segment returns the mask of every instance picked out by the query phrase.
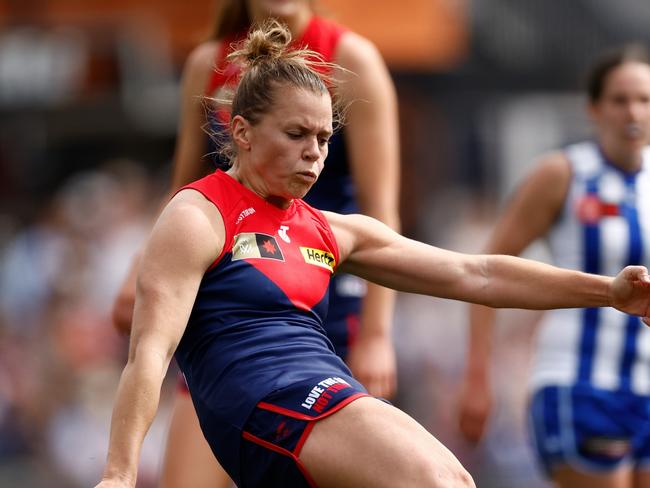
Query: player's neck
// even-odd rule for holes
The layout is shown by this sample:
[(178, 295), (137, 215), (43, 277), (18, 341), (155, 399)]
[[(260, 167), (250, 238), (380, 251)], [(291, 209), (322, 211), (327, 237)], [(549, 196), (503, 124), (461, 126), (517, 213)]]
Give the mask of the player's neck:
[(601, 149), (605, 157), (609, 162), (627, 173), (633, 173), (637, 171), (641, 168), (643, 160), (642, 147), (619, 147), (614, 144), (601, 143)]
[(280, 209), (285, 210), (291, 205), (293, 199), (280, 196), (274, 194), (261, 176), (257, 175), (253, 172), (248, 172), (235, 163), (227, 172), (231, 177), (237, 181), (243, 186), (270, 204)]

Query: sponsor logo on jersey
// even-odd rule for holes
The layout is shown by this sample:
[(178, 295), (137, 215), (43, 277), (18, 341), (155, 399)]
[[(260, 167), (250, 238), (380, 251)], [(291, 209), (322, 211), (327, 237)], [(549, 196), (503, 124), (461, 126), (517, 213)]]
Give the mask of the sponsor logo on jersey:
[(232, 260), (251, 259), (259, 258), (266, 259), (272, 259), (284, 261), (282, 252), (275, 238), (269, 235), (260, 233), (243, 233), (235, 235), (234, 242), (232, 249)]
[(336, 263), (333, 255), (326, 251), (312, 248), (304, 247), (300, 247), (300, 250), (305, 262), (327, 269), (331, 272), (333, 272)]
[(578, 218), (583, 224), (590, 225), (595, 225), (603, 218), (617, 216), (621, 215), (621, 210), (618, 204), (601, 201), (596, 195), (585, 195), (577, 202), (576, 213)]
[(316, 384), (311, 390), (301, 405), (304, 408), (311, 411), (312, 409), (318, 413), (322, 413), (332, 399), (334, 394), (346, 388), (351, 388), (351, 385), (341, 378), (337, 377), (329, 377)]
[(238, 224), (243, 221), (243, 219), (255, 213), (255, 209), (253, 207), (249, 207), (241, 212), (235, 222), (235, 224)]
[(292, 242), (291, 241), (287, 233), (288, 229), (289, 231), (289, 226), (281, 225), (278, 231), (279, 236), (284, 242), (288, 243)]

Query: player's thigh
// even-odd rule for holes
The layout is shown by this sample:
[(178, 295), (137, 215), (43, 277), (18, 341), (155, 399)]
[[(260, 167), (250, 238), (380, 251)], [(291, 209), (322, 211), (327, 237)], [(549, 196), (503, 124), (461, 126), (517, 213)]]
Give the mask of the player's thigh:
[(637, 469), (634, 474), (634, 478), (633, 487), (636, 488), (650, 488), (650, 466), (644, 466), (643, 469)]
[(174, 405), (161, 472), (159, 488), (182, 488), (186, 487), (199, 488), (229, 488), (234, 486), (229, 477), (221, 467), (217, 461), (201, 431), (196, 413), (189, 394), (177, 391)]
[(331, 416), (317, 422), (300, 454), (301, 460), (320, 488), (337, 487), (363, 487), (388, 488), (397, 487), (475, 487), (471, 477), (452, 453), (411, 417), (394, 407), (371, 397), (364, 397), (353, 402)]
[(614, 470), (601, 473), (586, 473), (580, 472), (568, 466), (564, 466), (556, 468), (552, 475), (552, 479), (558, 488), (638, 488), (633, 483), (633, 473), (630, 465), (626, 464), (618, 467)]

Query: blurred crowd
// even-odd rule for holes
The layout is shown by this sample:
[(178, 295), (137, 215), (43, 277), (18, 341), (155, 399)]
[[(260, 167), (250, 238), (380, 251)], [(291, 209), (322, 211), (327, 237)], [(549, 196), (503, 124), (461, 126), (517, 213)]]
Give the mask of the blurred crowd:
[[(127, 339), (117, 334), (109, 320), (112, 301), (130, 262), (133, 252), (144, 240), (150, 227), (154, 202), (160, 198), (156, 182), (131, 160), (111, 160), (99, 167), (74, 174), (42, 205), (33, 221), (23, 227), (6, 215), (3, 220), (0, 275), (0, 476), (3, 486), (88, 486), (99, 477), (105, 453), (109, 419), (115, 386), (125, 359)], [(157, 467), (157, 448), (145, 460), (143, 479), (153, 482)], [(154, 445), (160, 445), (162, 432), (153, 430)]]

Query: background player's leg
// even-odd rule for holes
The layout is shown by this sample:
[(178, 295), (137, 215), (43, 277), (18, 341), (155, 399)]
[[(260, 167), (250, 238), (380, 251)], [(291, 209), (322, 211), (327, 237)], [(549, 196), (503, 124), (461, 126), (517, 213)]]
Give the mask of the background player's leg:
[(364, 397), (353, 402), (331, 416), (317, 422), (300, 454), (301, 460), (320, 488), (337, 487), (360, 487), (391, 488), (397, 486), (464, 488), (475, 486), (470, 476), (451, 452), (413, 419), (398, 409), (372, 397)]
[(650, 470), (647, 466), (646, 469), (636, 470), (633, 475), (634, 479), (634, 483), (632, 486), (635, 488), (650, 488)]
[[(553, 474), (553, 480), (559, 488), (633, 488), (633, 473), (630, 465), (626, 465), (608, 473), (598, 473), (590, 474), (579, 472), (572, 468), (565, 466), (557, 468)], [(638, 488), (644, 485), (640, 485)]]
[(218, 463), (201, 431), (196, 413), (189, 394), (180, 391), (175, 394), (174, 406), (160, 478), (159, 488), (229, 488), (234, 486), (229, 477)]

